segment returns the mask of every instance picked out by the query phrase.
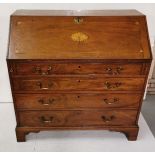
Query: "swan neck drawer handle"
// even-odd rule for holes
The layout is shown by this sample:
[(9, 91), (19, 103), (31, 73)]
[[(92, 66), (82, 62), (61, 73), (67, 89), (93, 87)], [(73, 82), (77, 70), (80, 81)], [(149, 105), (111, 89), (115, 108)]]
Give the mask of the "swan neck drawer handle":
[(51, 123), (53, 121), (53, 117), (52, 116), (47, 119), (43, 116), (41, 116), (41, 122), (44, 123)]
[(120, 72), (124, 69), (120, 66), (119, 67), (113, 68), (110, 67), (106, 68), (106, 72), (111, 75), (118, 75), (122, 73)]
[(40, 99), (37, 101), (43, 105), (50, 105), (56, 100), (53, 99), (49, 99), (48, 102), (44, 102), (46, 101), (44, 99)]
[(106, 89), (112, 89), (120, 87), (122, 84), (121, 82), (112, 83), (108, 82), (107, 83), (106, 81), (104, 85)]
[(40, 89), (43, 90), (49, 90), (52, 86), (54, 84), (50, 83), (48, 85), (48, 87), (43, 87), (43, 84), (41, 82), (37, 82), (37, 87), (38, 85)]
[(37, 66), (38, 67), (34, 67), (32, 71), (34, 73), (36, 73), (40, 75), (49, 75), (52, 70), (52, 67), (50, 66), (47, 67), (49, 68), (45, 71), (42, 70), (41, 67)]
[(102, 120), (106, 123), (110, 122), (115, 118), (112, 114), (112, 116), (101, 116)]
[(119, 100), (118, 98), (113, 98), (113, 101), (109, 101), (106, 97), (104, 100), (104, 104), (105, 103), (109, 105), (117, 103)]

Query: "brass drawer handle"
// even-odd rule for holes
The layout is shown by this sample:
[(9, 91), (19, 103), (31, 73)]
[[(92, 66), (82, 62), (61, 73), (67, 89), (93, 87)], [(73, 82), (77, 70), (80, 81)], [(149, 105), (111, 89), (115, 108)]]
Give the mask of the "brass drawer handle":
[(37, 82), (37, 87), (38, 85), (40, 89), (45, 90), (49, 90), (52, 86), (53, 84), (52, 83), (48, 84), (48, 87), (43, 87), (43, 84), (41, 82)]
[(123, 84), (120, 82), (112, 83), (108, 82), (104, 82), (106, 83), (104, 85), (106, 89), (114, 89), (119, 87)]
[(114, 98), (113, 101), (109, 101), (106, 97), (104, 100), (105, 103), (109, 105), (117, 103), (119, 100), (118, 98)]
[(38, 102), (41, 103), (41, 104), (47, 106), (45, 105), (50, 105), (56, 100), (52, 99), (49, 99), (48, 102), (44, 102), (46, 101), (43, 99), (39, 99)]
[(75, 23), (77, 24), (81, 24), (83, 22), (83, 18), (79, 17), (75, 17), (74, 20)]
[(49, 117), (49, 119), (47, 119), (43, 116), (41, 116), (41, 122), (44, 123), (51, 123), (53, 121), (53, 117), (51, 117), (53, 116)]
[(124, 69), (120, 66), (118, 67), (114, 68), (116, 69), (110, 67), (106, 68), (106, 72), (111, 75), (117, 75), (121, 74), (120, 70), (121, 71)]
[(40, 75), (49, 75), (52, 69), (51, 65), (50, 67), (49, 65), (47, 71), (44, 71), (40, 68), (42, 67), (36, 66), (38, 67), (34, 67), (32, 71), (34, 73), (36, 73)]
[(115, 118), (112, 114), (112, 116), (101, 116), (102, 120), (106, 123), (110, 122)]

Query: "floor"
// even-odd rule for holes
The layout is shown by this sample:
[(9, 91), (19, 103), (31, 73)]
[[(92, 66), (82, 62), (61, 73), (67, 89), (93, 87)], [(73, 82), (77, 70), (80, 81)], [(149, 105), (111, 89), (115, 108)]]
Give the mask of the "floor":
[(147, 96), (143, 104), (142, 109), (142, 113), (146, 121), (152, 132), (155, 138), (155, 95), (147, 95)]
[[(17, 143), (14, 129), (16, 124), (15, 121), (15, 117), (12, 103), (6, 103), (0, 105), (0, 123), (1, 121), (0, 130), (0, 151), (5, 151), (9, 152), (14, 151), (22, 151), (20, 152), (35, 151), (68, 152), (77, 152), (82, 151), (87, 152), (85, 151), (92, 152), (101, 152), (126, 151), (126, 152), (133, 151), (141, 151), (143, 152), (148, 151), (152, 152), (155, 151), (155, 139), (150, 129), (154, 129), (151, 127), (149, 128), (142, 115), (141, 114), (139, 122), (140, 130), (139, 135), (137, 141), (127, 141), (126, 137), (121, 133), (105, 131), (50, 131), (52, 132), (47, 131), (38, 133), (30, 133), (27, 137), (27, 142), (21, 143)], [(150, 125), (153, 120), (151, 116), (147, 116), (153, 113), (153, 110), (147, 114), (147, 110), (151, 110), (146, 106), (152, 105), (155, 98), (150, 96), (146, 100), (142, 111), (145, 118)]]

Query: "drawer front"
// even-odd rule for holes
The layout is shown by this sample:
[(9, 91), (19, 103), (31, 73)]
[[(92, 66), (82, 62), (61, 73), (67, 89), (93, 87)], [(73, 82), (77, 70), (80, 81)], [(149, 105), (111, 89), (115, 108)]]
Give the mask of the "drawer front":
[(31, 126), (29, 127), (46, 126), (88, 126), (107, 125), (128, 125), (126, 126), (134, 125), (136, 120), (135, 120), (137, 113), (136, 111), (127, 110), (121, 111), (122, 110), (116, 111), (104, 111), (100, 110), (82, 111), (79, 110), (75, 111), (68, 111), (63, 110), (59, 111), (41, 111), (37, 112), (33, 111), (29, 112), (30, 111), (20, 112), (19, 113), (20, 126)]
[(39, 62), (35, 62), (37, 63), (16, 63), (15, 66), (15, 73), (13, 74), (20, 75), (44, 75), (63, 74), (103, 74), (112, 76), (127, 75), (139, 75), (141, 74), (142, 64), (112, 64), (94, 63), (62, 63), (56, 64), (58, 63)]
[(67, 108), (71, 109), (86, 108), (138, 108), (140, 99), (141, 99), (141, 95), (139, 94), (16, 94), (15, 97), (16, 103), (16, 107), (19, 109), (26, 109), (33, 110), (38, 109), (42, 110), (57, 109), (62, 109)]
[(13, 82), (14, 88), (14, 90), (19, 91), (44, 91), (61, 90), (70, 90), (68, 91), (75, 90), (85, 91), (88, 90), (106, 90), (104, 91), (111, 90), (122, 91), (126, 90), (131, 91), (138, 91), (142, 90), (144, 83), (145, 79), (143, 78), (93, 78), (95, 79), (87, 78), (65, 78), (61, 77), (63, 78), (37, 78), (33, 79), (23, 78), (14, 78)]

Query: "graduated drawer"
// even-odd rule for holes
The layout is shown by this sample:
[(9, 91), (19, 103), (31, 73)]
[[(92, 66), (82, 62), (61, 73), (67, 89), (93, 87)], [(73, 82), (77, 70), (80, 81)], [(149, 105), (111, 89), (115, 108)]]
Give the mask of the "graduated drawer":
[(26, 75), (24, 76), (31, 75), (45, 75), (64, 74), (72, 74), (70, 75), (77, 74), (100, 74), (117, 76), (122, 75), (139, 75), (143, 74), (142, 71), (143, 64), (142, 63), (138, 63), (132, 64), (131, 63), (125, 64), (121, 64), (115, 63), (111, 64), (97, 63), (59, 63), (41, 62), (16, 62), (15, 64), (14, 73), (12, 74), (19, 75)]
[(21, 78), (13, 78), (13, 86), (15, 91), (54, 91), (59, 90), (57, 91), (67, 90), (71, 91), (72, 90), (88, 91), (89, 90), (112, 90), (125, 91), (123, 90), (132, 91), (139, 91), (143, 89), (145, 79), (143, 78), (109, 78), (99, 77), (93, 78), (83, 77), (71, 77), (57, 77), (51, 78), (53, 77), (47, 78), (23, 78), (19, 77)]
[(127, 110), (122, 110), (124, 111), (119, 110), (117, 111), (113, 111), (93, 110), (88, 111), (88, 110), (83, 111), (81, 110), (77, 110), (71, 111), (73, 110), (68, 111), (66, 110), (62, 110), (60, 111), (38, 111), (40, 112), (34, 111), (27, 111), (19, 112), (20, 127), (21, 126), (39, 127), (54, 126), (88, 126), (107, 125), (125, 125), (127, 126), (134, 125), (136, 120), (137, 111)]
[(15, 95), (16, 107), (19, 109), (26, 109), (33, 110), (37, 109), (41, 110), (58, 109), (62, 109), (66, 108), (70, 109), (87, 108), (138, 108), (141, 97), (141, 95), (139, 94), (112, 94), (114, 93), (108, 94), (82, 94), (78, 93), (80, 94), (17, 94)]

